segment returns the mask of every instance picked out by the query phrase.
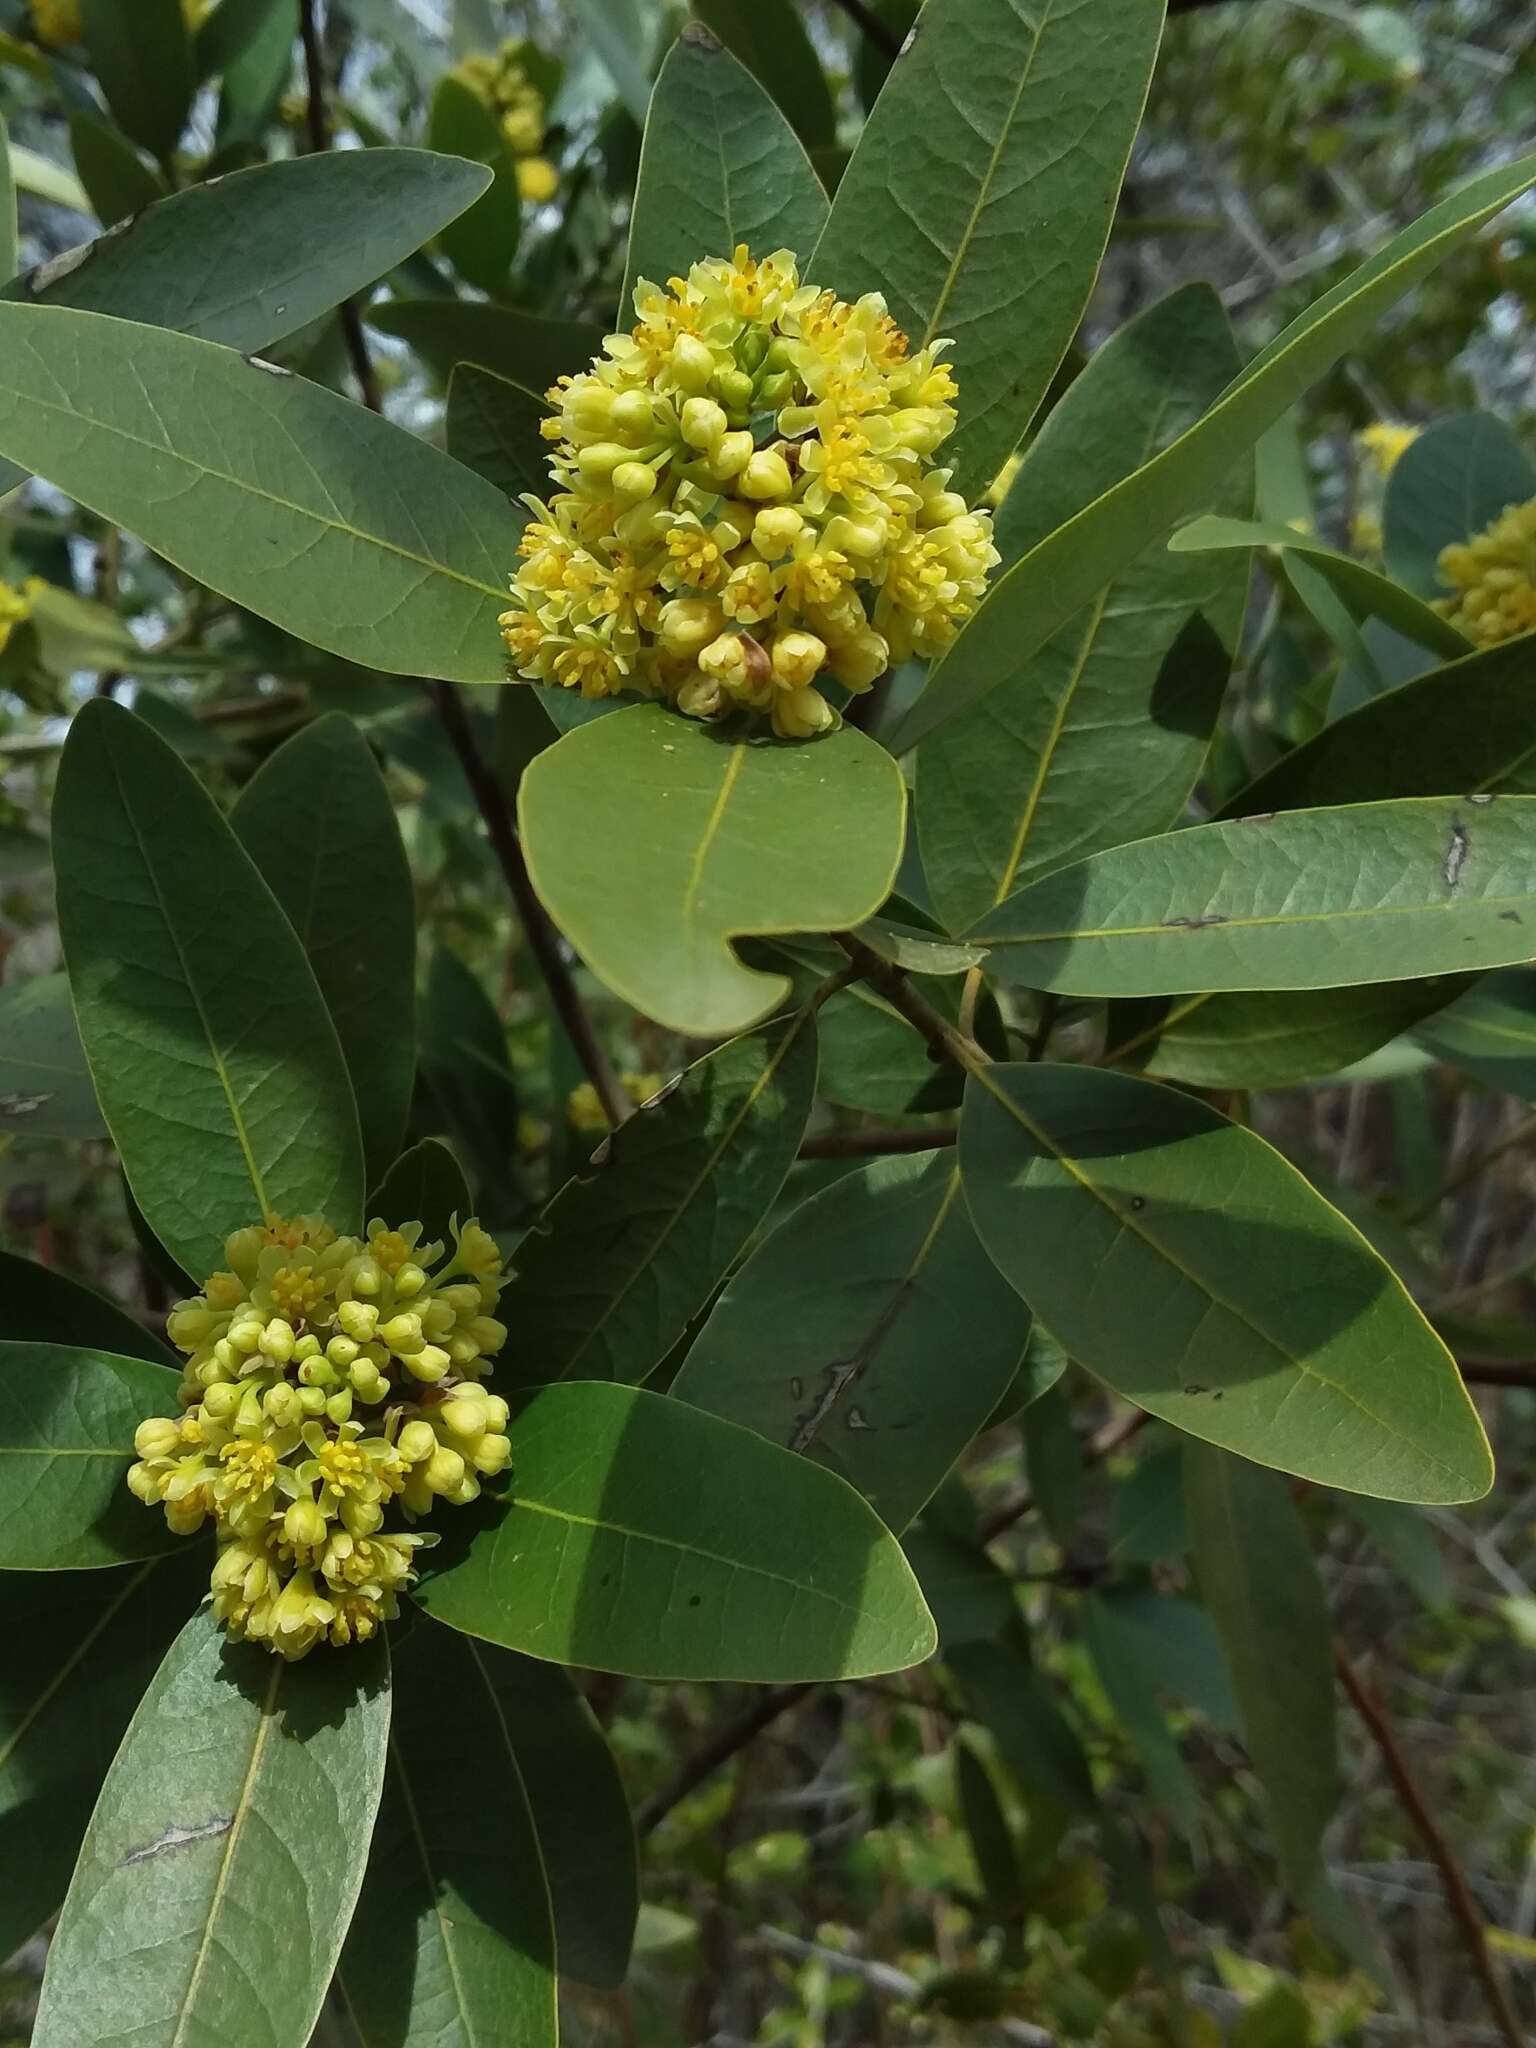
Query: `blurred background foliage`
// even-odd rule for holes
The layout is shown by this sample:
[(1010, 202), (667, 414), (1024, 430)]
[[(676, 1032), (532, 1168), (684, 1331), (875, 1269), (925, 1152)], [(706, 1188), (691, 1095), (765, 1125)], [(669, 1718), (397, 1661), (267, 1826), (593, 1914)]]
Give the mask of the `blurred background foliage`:
[[(913, 1540), (952, 1658), (944, 1671), (776, 1698), (594, 1683), (646, 1831), (647, 1905), (632, 1985), (607, 2000), (572, 1994), (568, 2037), (597, 2044), (1083, 2041), (1118, 2048), (1226, 2040), (1241, 2047), (1498, 2041), (1431, 1865), (1376, 1745), (1345, 1720), (1346, 1795), (1328, 1839), (1328, 1883), (1299, 1905), (1282, 1892), (1208, 1621), (1190, 1600), (1176, 1454), (1075, 1380), (986, 1435)], [(198, 589), (42, 485), (0, 497), (0, 576), (42, 579), (0, 662), (0, 1242), (157, 1312), (180, 1283), (142, 1257), (123, 1191), (68, 1038), (45, 844), (52, 765), (69, 710), (93, 689), (131, 701), (225, 799), (315, 711), (347, 710), (385, 764), (407, 838), (426, 953), (416, 1131), (456, 1145), (492, 1226), (517, 1231), (603, 1128), (508, 914), (501, 881), (443, 736), (411, 684), (352, 672)], [(1250, 1116), (1372, 1235), (1478, 1371), (1502, 1481), (1478, 1509), (1427, 1514), (1313, 1492), (1303, 1504), (1341, 1637), (1372, 1650), (1377, 1683), (1525, 2013), (1536, 2013), (1536, 1590), (1530, 1582), (1535, 1495), (1536, 995), (1512, 976), (1495, 1017), (1447, 1018), (1328, 1081), (1256, 1096)], [(1148, 302), (1191, 277), (1215, 282), (1249, 350), (1457, 181), (1536, 135), (1536, 17), (1527, 0), (1188, 0), (1176, 9), (1077, 361)], [(500, 173), (493, 211), (386, 278), (366, 309), (373, 366), (390, 411), (431, 436), (443, 433), (442, 322), (458, 298), (603, 331), (614, 320), (648, 81), (689, 11), (675, 0), (337, 0), (324, 26), (336, 146), (403, 140), (486, 154)], [(48, 262), (168, 190), (310, 146), (294, 0), (230, 0), (195, 13), (201, 87), (179, 139), (156, 151), (126, 138), (48, 6), (0, 0), (0, 108), (14, 147), (23, 267)], [(1487, 407), (1530, 446), (1536, 395), (1536, 215), (1528, 205), (1435, 276), (1265, 446), (1270, 512), (1370, 549), (1383, 475), (1363, 430)], [(700, 15), (776, 95), (830, 185), (916, 7), (911, 0), (695, 0)], [(1263, 570), (1208, 798), (1311, 731), (1346, 665), (1293, 583)], [(879, 1009), (850, 994), (826, 1011), (822, 1137), (857, 1131), (905, 1103)], [(583, 985), (637, 1097), (680, 1069), (690, 1049)], [(509, 792), (534, 742), (525, 692), (474, 713)], [(342, 330), (331, 316), (272, 352), (308, 377), (354, 389)], [(520, 98), (460, 66), (516, 43)], [(849, 1157), (806, 1158), (791, 1177), (786, 1204), (850, 1168)], [(21, 2039), (36, 1953), (15, 1960), (4, 1988)]]

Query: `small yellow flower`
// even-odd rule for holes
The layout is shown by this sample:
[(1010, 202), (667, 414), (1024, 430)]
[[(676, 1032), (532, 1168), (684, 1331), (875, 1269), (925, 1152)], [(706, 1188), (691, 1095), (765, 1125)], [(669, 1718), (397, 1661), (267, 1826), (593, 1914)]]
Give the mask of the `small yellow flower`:
[(34, 32), (38, 41), (51, 48), (60, 48), (82, 41), (84, 31), (81, 0), (30, 0)]
[[(609, 1122), (596, 1088), (591, 1082), (583, 1082), (571, 1092), (567, 1100), (567, 1120), (572, 1129), (584, 1134), (601, 1135), (609, 1129)], [(637, 1107), (644, 1104), (660, 1091), (663, 1085), (662, 1076), (653, 1072), (624, 1071), (619, 1077), (621, 1086)]]
[(1536, 502), (1508, 507), (1496, 521), (1466, 543), (1449, 545), (1441, 553), (1438, 566), (1443, 580), (1454, 588), (1454, 595), (1438, 602), (1437, 609), (1477, 646), (1489, 646), (1536, 630)]
[(1413, 426), (1384, 422), (1374, 422), (1359, 432), (1355, 439), (1363, 454), (1383, 480), (1390, 475), (1400, 459), (1419, 437), (1421, 429)]
[(530, 203), (543, 203), (551, 199), (558, 188), (558, 173), (542, 152), (545, 143), (546, 113), (543, 97), (527, 73), (522, 43), (510, 39), (493, 55), (478, 53), (465, 58), (451, 74), (495, 115), (504, 144), (516, 159), (516, 174), (521, 196)]
[(546, 157), (530, 155), (520, 158), (516, 166), (516, 177), (521, 196), (528, 204), (544, 204), (553, 199), (559, 187), (559, 176), (554, 166)]
[(16, 627), (26, 622), (32, 616), (33, 604), (30, 590), (26, 588), (19, 590), (0, 580), (0, 650), (4, 649)]

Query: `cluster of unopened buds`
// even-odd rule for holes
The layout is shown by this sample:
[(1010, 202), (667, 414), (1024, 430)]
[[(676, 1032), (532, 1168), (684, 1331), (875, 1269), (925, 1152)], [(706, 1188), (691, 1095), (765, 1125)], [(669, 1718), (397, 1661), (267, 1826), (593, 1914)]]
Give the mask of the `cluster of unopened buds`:
[[(38, 40), (49, 47), (62, 48), (84, 40), (84, 26), (81, 0), (31, 0), (31, 11), (34, 30)], [(181, 0), (182, 14), (189, 29), (197, 29), (214, 0)]]
[(524, 46), (515, 39), (505, 42), (495, 54), (477, 53), (464, 57), (452, 74), (478, 98), (496, 118), (503, 141), (514, 158), (520, 195), (532, 204), (551, 200), (558, 187), (558, 172), (543, 153), (546, 134), (545, 98), (529, 76), (524, 60)]
[(807, 738), (836, 723), (820, 679), (864, 692), (895, 662), (943, 654), (980, 598), (997, 559), (989, 512), (970, 508), (932, 458), (956, 426), (956, 384), (939, 341), (914, 351), (876, 293), (849, 304), (799, 280), (795, 257), (783, 250), (757, 262), (740, 246), (732, 259), (703, 261), (666, 290), (641, 282), (632, 333), (611, 335), (589, 371), (563, 379), (550, 391), (553, 495), (534, 500), (502, 629), (514, 674), (602, 699), (627, 691), (665, 701), (690, 716), (709, 719), (739, 711), (767, 714), (780, 737)]
[(422, 1242), (422, 1225), (370, 1223), (365, 1238), (341, 1236), (317, 1218), (238, 1230), (225, 1244), (228, 1267), (169, 1315), (168, 1335), (187, 1356), (180, 1392), (182, 1414), (141, 1423), (127, 1483), (142, 1502), (162, 1505), (171, 1530), (190, 1535), (212, 1520), (219, 1546), (212, 1572), (213, 1610), (232, 1636), (256, 1641), (292, 1660), (324, 1640), (339, 1646), (373, 1637), (415, 1575), (415, 1553), (437, 1538), (413, 1527), (386, 1526), (393, 1509), (412, 1525), (442, 1503), (466, 1505), (510, 1462), (507, 1403), (480, 1385), (508, 1332), (494, 1315), (502, 1283), (502, 1257), (494, 1241), (473, 1221), (452, 1226), (453, 1246)]
[(1468, 542), (1446, 546), (1437, 561), (1442, 579), (1453, 587), (1454, 594), (1436, 606), (1474, 645), (1489, 646), (1536, 630), (1536, 500), (1508, 507), (1498, 519)]

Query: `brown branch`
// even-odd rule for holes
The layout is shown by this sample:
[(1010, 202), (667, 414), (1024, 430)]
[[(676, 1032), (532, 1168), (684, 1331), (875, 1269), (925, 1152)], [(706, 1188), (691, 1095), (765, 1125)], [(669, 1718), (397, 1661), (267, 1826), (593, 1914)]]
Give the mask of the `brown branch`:
[(1512, 1386), (1536, 1389), (1536, 1360), (1515, 1360), (1463, 1358), (1458, 1361), (1463, 1380), (1469, 1385), (1495, 1388)]
[[(555, 1012), (612, 1125), (618, 1127), (633, 1109), (577, 991), (556, 930), (534, 890), (507, 801), (497, 777), (481, 754), (457, 690), (445, 681), (430, 681), (425, 686), (462, 768), (544, 980)], [(300, 0), (300, 18), (307, 79), (307, 129), (311, 151), (325, 151), (329, 143), (324, 59), (317, 19), (317, 0)], [(357, 306), (350, 301), (339, 309), (349, 354), (363, 401), (370, 410), (382, 414), (382, 400)]]
[(636, 1833), (641, 1839), (649, 1835), (667, 1815), (717, 1769), (732, 1758), (788, 1710), (809, 1696), (817, 1688), (809, 1682), (778, 1686), (764, 1693), (748, 1710), (723, 1724), (705, 1744), (682, 1764), (672, 1778), (638, 1807), (635, 1814)]
[(952, 1146), (958, 1141), (958, 1131), (956, 1127), (836, 1130), (805, 1138), (799, 1149), (799, 1159), (869, 1158), (915, 1153)]
[(837, 0), (837, 3), (872, 45), (893, 61), (900, 55), (903, 40), (899, 33), (877, 13), (867, 0)]
[(832, 935), (853, 964), (859, 978), (879, 993), (926, 1040), (935, 1058), (952, 1062), (971, 1072), (991, 1065), (990, 1057), (982, 1046), (935, 1010), (912, 986), (904, 971), (883, 959), (853, 933), (845, 932)]
[(1339, 1681), (1375, 1743), (1402, 1806), (1437, 1869), (1446, 1900), (1475, 1974), (1483, 1989), (1498, 2032), (1510, 2048), (1527, 2048), (1527, 2035), (1515, 2011), (1508, 1992), (1493, 1965), (1482, 1917), (1464, 1874), (1403, 1753), (1384, 1702), (1354, 1666), (1342, 1644), (1335, 1641), (1334, 1660)]

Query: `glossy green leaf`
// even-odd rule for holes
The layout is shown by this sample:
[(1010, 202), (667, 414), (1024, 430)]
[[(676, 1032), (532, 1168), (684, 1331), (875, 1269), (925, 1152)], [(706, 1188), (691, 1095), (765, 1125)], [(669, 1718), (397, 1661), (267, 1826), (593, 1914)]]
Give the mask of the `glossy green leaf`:
[[(1167, 1595), (1145, 1588), (1127, 1587), (1113, 1592), (1118, 1633), (1127, 1653), (1140, 1663), (1147, 1688), (1186, 1703), (1222, 1732), (1235, 1732), (1240, 1723), (1222, 1645), (1208, 1611), (1191, 1599)], [(1186, 1446), (1178, 1439), (1170, 1453), (1181, 1521), (1185, 1520), (1183, 1462)]]
[(1404, 797), (1477, 794), (1536, 795), (1536, 641), (1519, 639), (1457, 659), (1375, 697), (1330, 723), (1243, 789), (1223, 808), (1225, 816)]
[(106, 1130), (80, 1040), (66, 975), (43, 975), (0, 991), (0, 1133), (49, 1138), (88, 1140), (105, 1137)]
[[(364, 2039), (387, 2039), (402, 2048), (440, 2048), (449, 2043), (552, 2048), (557, 2038), (556, 1973), (613, 1986), (625, 1975), (636, 1908), (633, 1831), (608, 1749), (575, 1689), (561, 1671), (422, 1621), (395, 1654), (391, 1760), (365, 1884), (337, 1977), (345, 2005)], [(461, 1747), (442, 1744), (446, 1726), (456, 1729)], [(472, 1775), (464, 1771), (464, 1752), (476, 1758)]]
[(968, 1219), (952, 1152), (876, 1161), (841, 1178), (795, 1210), (756, 1251), (723, 1292), (673, 1386), (674, 1396), (748, 1427), (837, 1471), (867, 1498), (889, 1527), (900, 1530), (911, 1521), (994, 1410), (1019, 1371), (1028, 1337), (1029, 1314), (990, 1264)]
[(386, 301), (368, 308), (369, 323), (403, 340), (446, 382), (457, 364), (468, 363), (509, 380), (539, 399), (560, 375), (582, 371), (601, 348), (603, 330), (587, 323), (543, 319), (504, 306), (476, 301), (427, 299)]
[(34, 2039), (35, 2048), (189, 2047), (193, 2043), (224, 2041), (299, 2048), (310, 2039), (361, 1882), (384, 1773), (391, 1703), (385, 1642), (288, 1663), (249, 1644), (232, 1646), (206, 1610), (187, 1622), (143, 1699), (102, 1788), (50, 1952)]
[[(890, 891), (902, 850), (906, 798), (899, 771), (887, 752), (851, 725), (810, 743), (735, 740), (658, 706), (639, 705), (574, 730), (530, 764), (519, 788), (518, 814), (530, 871), (546, 908), (595, 974), (649, 1018), (692, 1036), (716, 1037), (747, 1029), (785, 1000), (788, 980), (745, 968), (729, 945), (733, 937), (842, 929), (875, 914)], [(605, 820), (601, 835), (586, 828), (594, 815)], [(615, 843), (630, 850), (624, 862), (612, 860)]]
[(368, 1213), (392, 1224), (418, 1219), (423, 1223), (425, 1239), (451, 1242), (450, 1225), (456, 1216), (461, 1222), (472, 1213), (472, 1198), (462, 1170), (450, 1149), (435, 1139), (425, 1139), (403, 1153), (368, 1200)]
[(943, 458), (957, 467), (955, 488), (974, 496), (990, 481), (1027, 430), (1076, 331), (1096, 279), (1158, 48), (1163, 8), (1141, 0), (929, 0), (918, 30), (890, 73), (841, 182), (811, 275), (846, 299), (880, 290), (915, 347), (952, 337), (961, 423)]
[[(916, 810), (925, 873), (935, 907), (952, 930), (963, 931), (1026, 881), (1098, 848), (1165, 829), (1180, 818), (1208, 747), (1241, 625), (1248, 570), (1243, 562), (1177, 558), (1153, 545), (983, 703), (932, 737), (920, 756)], [(1006, 560), (1024, 550), (1152, 456), (1158, 447), (1201, 415), (1241, 366), (1226, 316), (1210, 288), (1192, 285), (1159, 302), (1127, 325), (1094, 356), (1047, 419), (998, 515), (998, 542)], [(1217, 500), (1232, 511), (1249, 508), (1252, 478), (1240, 462)]]
[(411, 876), (392, 802), (371, 750), (351, 718), (332, 713), (309, 725), (269, 756), (236, 801), (229, 821), (300, 940), (336, 1029), (357, 1103), (367, 1175), (376, 1179), (395, 1158), (405, 1131), (414, 1078), (415, 917)]
[(1340, 1797), (1330, 1620), (1325, 1595), (1296, 1509), (1284, 1481), (1246, 1461), (1194, 1445), (1186, 1452), (1186, 1482), (1197, 1578), (1224, 1649), (1241, 1716), (1243, 1736), (1268, 1803), (1271, 1833), (1292, 1895), (1303, 1898), (1320, 1867), (1321, 1838)]
[(194, 84), (191, 43), (180, 0), (135, 0), (130, 8), (118, 0), (81, 0), (81, 14), (89, 63), (119, 127), (160, 161), (170, 159), (188, 114)]
[(1482, 970), (1525, 960), (1536, 942), (1536, 797), (1417, 799), (1270, 814), (1204, 826), (1107, 850), (1026, 888), (980, 924), (973, 935), (990, 947), (989, 969), (1027, 987), (1078, 995), (1163, 995), (1226, 990), (1309, 989)]
[[(0, 304), (0, 452), (132, 533), (194, 578), (315, 645), (374, 669), (466, 681), (500, 681), (505, 665), (497, 624), (521, 521), (499, 492), (437, 450), (338, 394), (201, 340), (59, 306)], [(125, 352), (131, 354), (135, 376), (122, 377)]]
[(461, 80), (449, 72), (439, 82), (432, 97), (428, 141), (432, 150), (478, 162), (491, 172), (491, 183), (477, 201), (442, 230), (440, 249), (463, 278), (478, 289), (494, 295), (505, 287), (518, 242), (523, 207), (515, 160), (493, 110)]
[(295, 0), (218, 0), (194, 31), (194, 66), (200, 83), (218, 76), (237, 64), (270, 31), (268, 26), (271, 16), (288, 17), (290, 27)]
[(0, 1300), (5, 1304), (0, 1339), (81, 1347), (168, 1365), (174, 1357), (141, 1322), (97, 1292), (60, 1272), (30, 1259), (0, 1251)]
[(589, 1382), (540, 1391), (516, 1419), (516, 1474), (506, 1501), (489, 1505), (462, 1561), (432, 1562), (416, 1591), (421, 1605), (450, 1626), (541, 1658), (658, 1680), (807, 1681), (906, 1669), (934, 1649), (934, 1626), (900, 1548), (853, 1489), (816, 1465), (688, 1405), (631, 1388)]
[(0, 297), (101, 313), (170, 328), (249, 353), (263, 349), (299, 330), (395, 266), (472, 202), (485, 183), (482, 167), (414, 149), (388, 148), (305, 156), (246, 169), (187, 189), (148, 208), (127, 231), (100, 237), (23, 275)]
[(486, 989), (470, 967), (440, 944), (432, 958), (421, 1022), (421, 1075), (445, 1128), (472, 1169), (481, 1201), (494, 1203), (504, 1189), (517, 1152), (518, 1092), (508, 1053), (506, 1031)]
[(77, 714), (62, 755), (53, 812), (60, 925), (81, 1032), (105, 1114), (135, 1198), (157, 1238), (190, 1273), (200, 1278), (220, 1266), (225, 1235), (267, 1213), (324, 1215), (341, 1230), (359, 1223), (363, 1184), (357, 1113), (336, 1034), (297, 937), (213, 802), (168, 747), (129, 712), (98, 698)]
[(700, 1061), (602, 1144), (591, 1164), (565, 1185), (514, 1254), (514, 1277), (502, 1297), (502, 1314), (517, 1334), (519, 1370), (530, 1379), (644, 1379), (683, 1335), (773, 1204), (791, 1168), (808, 1119), (816, 1086), (816, 1031), (809, 1013), (801, 1011), (767, 1032), (733, 1041)]
[[(294, 68), (295, 0), (248, 0), (249, 33), (239, 39), (223, 64), (215, 132), (221, 151), (236, 153), (259, 149), (269, 125), (280, 116), (282, 99), (289, 86)], [(398, 26), (400, 10), (392, 7), (393, 26)]]
[(1431, 1503), (1466, 1501), (1486, 1493), (1493, 1472), (1486, 1438), (1452, 1360), (1392, 1271), (1357, 1231), (1276, 1150), (1197, 1099), (1134, 1077), (1090, 1068), (1015, 1065), (991, 1068), (969, 1082), (959, 1150), (967, 1200), (979, 1236), (999, 1267), (1076, 1360), (1127, 1399), (1184, 1430), (1265, 1464), (1350, 1491)]
[(447, 392), (445, 439), (449, 454), (511, 497), (547, 492), (549, 485), (548, 459), (550, 445), (541, 432), (541, 423), (549, 414), (542, 394), (469, 362), (453, 368)]
[(0, 1863), (6, 1875), (0, 1890), (0, 1948), (9, 1956), (60, 1907), (92, 1808), (119, 1740), (164, 1651), (206, 1588), (209, 1552), (202, 1544), (185, 1544), (176, 1555), (114, 1572), (0, 1573), (0, 1622), (8, 1650), (0, 1665)]
[(128, 1492), (124, 1476), (135, 1459), (134, 1432), (142, 1420), (178, 1413), (176, 1375), (167, 1367), (144, 1359), (49, 1343), (0, 1342), (0, 1569), (34, 1571), (102, 1567), (160, 1555), (176, 1545), (160, 1511), (147, 1508)]
[(1335, 1075), (1440, 1011), (1464, 984), (1460, 976), (1342, 988), (1189, 996), (1118, 1003), (1110, 1008), (1109, 1062), (1136, 1073), (1204, 1088), (1231, 1089), (1286, 1087)]
[(1502, 421), (1485, 411), (1442, 419), (1424, 431), (1400, 458), (1389, 477), (1383, 511), (1384, 552), (1389, 573), (1405, 586), (1425, 598), (1444, 597), (1449, 587), (1438, 571), (1438, 556), (1445, 546), (1465, 542), (1494, 522), (1509, 506), (1536, 498), (1536, 468)]
[(895, 743), (906, 749), (996, 688), (1029, 659), (1122, 568), (1176, 519), (1211, 496), (1245, 450), (1397, 299), (1536, 181), (1536, 158), (1527, 158), (1471, 179), (1322, 297), (1268, 345), (1204, 418), (1159, 455), (1038, 544), (1001, 578), (902, 724)]
[(1309, 535), (1294, 532), (1281, 525), (1269, 525), (1207, 516), (1195, 520), (1175, 531), (1168, 545), (1174, 553), (1266, 549), (1304, 561), (1323, 577), (1359, 624), (1376, 618), (1413, 641), (1453, 662), (1470, 651), (1470, 644), (1456, 628), (1400, 584)]
[(674, 275), (686, 276), (694, 261), (728, 256), (743, 243), (759, 258), (786, 247), (807, 258), (827, 218), (827, 200), (804, 148), (769, 94), (702, 22), (686, 26), (665, 61), (650, 103), (634, 204), (621, 321), (627, 325), (633, 289), (641, 278), (662, 286)]
[(132, 144), (116, 130), (89, 115), (76, 113), (69, 117), (70, 148), (80, 180), (102, 225), (109, 229), (167, 196), (167, 188), (162, 177), (147, 165)]
[(1063, 1551), (1071, 1551), (1082, 1510), (1083, 1482), (1083, 1455), (1073, 1420), (1073, 1407), (1066, 1388), (1058, 1382), (1041, 1393), (1028, 1407), (1021, 1419), (1026, 1477), (1033, 1502), (1047, 1533)]
[(836, 113), (830, 90), (818, 56), (793, 0), (693, 0), (693, 13), (752, 72), (789, 121), (808, 150), (831, 147), (836, 141)]
[(1492, 1088), (1536, 1103), (1536, 970), (1520, 968), (1487, 977), (1415, 1034), (1418, 1040), (1439, 1058), (1476, 1077)]

